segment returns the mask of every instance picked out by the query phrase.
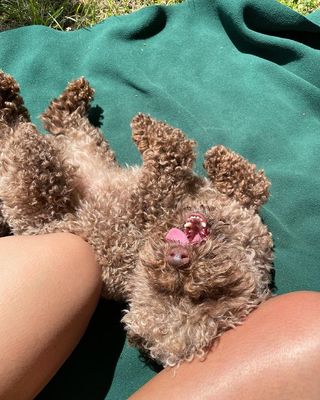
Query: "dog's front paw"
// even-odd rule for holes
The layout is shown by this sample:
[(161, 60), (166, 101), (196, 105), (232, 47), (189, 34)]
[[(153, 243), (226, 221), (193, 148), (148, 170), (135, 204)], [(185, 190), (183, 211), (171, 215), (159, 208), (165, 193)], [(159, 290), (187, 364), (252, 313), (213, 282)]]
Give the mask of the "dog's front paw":
[(143, 154), (149, 147), (149, 141), (150, 131), (155, 122), (151, 117), (142, 113), (139, 113), (133, 118), (131, 123), (132, 135), (133, 140), (136, 144), (139, 150)]
[(195, 157), (194, 150), (195, 142), (186, 138), (183, 132), (179, 129), (171, 126), (164, 122), (155, 120), (149, 116), (140, 113), (134, 117), (131, 124), (132, 132), (132, 137), (142, 155), (143, 155), (145, 160), (151, 160), (156, 161), (160, 165), (166, 165), (171, 164), (177, 166), (186, 166), (191, 167)]
[(270, 183), (265, 175), (263, 170), (257, 170), (256, 165), (251, 163), (240, 155), (221, 145), (213, 147), (206, 152), (204, 166), (213, 185), (221, 192), (236, 200), (245, 207), (258, 209), (263, 204), (267, 201), (269, 194), (269, 189)]

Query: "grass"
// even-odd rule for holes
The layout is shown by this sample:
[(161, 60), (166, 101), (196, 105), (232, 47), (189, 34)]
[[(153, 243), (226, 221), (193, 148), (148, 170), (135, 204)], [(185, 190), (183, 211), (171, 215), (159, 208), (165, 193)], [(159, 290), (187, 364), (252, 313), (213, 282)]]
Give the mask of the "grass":
[(315, 10), (320, 7), (320, 1), (318, 0), (278, 0), (282, 3), (302, 14), (307, 14)]
[[(100, 22), (110, 16), (125, 14), (146, 6), (156, 4), (165, 4), (167, 5), (180, 3), (183, 0), (70, 0), (0, 0), (0, 31), (21, 26), (38, 24), (47, 26), (61, 30), (72, 30), (90, 26)], [(302, 14), (306, 14), (320, 7), (320, 0), (278, 0), (282, 3), (294, 9)]]

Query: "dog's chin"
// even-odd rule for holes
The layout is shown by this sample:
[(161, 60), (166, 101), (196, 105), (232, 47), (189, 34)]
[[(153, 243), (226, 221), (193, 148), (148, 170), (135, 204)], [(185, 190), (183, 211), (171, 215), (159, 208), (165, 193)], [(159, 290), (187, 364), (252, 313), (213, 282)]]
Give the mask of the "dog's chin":
[(182, 293), (184, 280), (180, 273), (175, 268), (171, 266), (162, 259), (161, 261), (144, 263), (144, 269), (149, 283), (157, 292), (162, 293), (168, 295), (180, 296)]
[[(199, 303), (207, 301), (218, 300), (229, 295), (230, 293), (230, 287), (227, 285), (221, 285), (221, 282), (213, 282), (212, 278), (208, 281), (205, 276), (210, 274), (210, 265), (203, 268), (207, 270), (207, 272), (198, 272), (192, 271), (192, 265), (190, 265), (182, 271), (177, 269), (162, 261), (163, 262), (144, 264), (144, 270), (150, 286), (154, 292), (166, 296), (170, 295), (171, 301), (176, 298), (177, 302), (183, 298), (189, 300), (193, 303)], [(202, 280), (202, 273), (204, 275)]]

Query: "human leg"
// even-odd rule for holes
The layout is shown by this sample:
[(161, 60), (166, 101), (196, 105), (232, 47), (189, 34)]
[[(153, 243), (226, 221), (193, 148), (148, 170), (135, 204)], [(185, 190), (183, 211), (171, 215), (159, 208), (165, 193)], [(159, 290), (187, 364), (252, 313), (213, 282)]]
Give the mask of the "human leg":
[(59, 233), (50, 235), (36, 236), (6, 237), (0, 239), (0, 352), (1, 356), (0, 371), (0, 398), (13, 400), (32, 399), (52, 377), (77, 344), (84, 332), (97, 303), (100, 292), (100, 272), (96, 264), (94, 255), (90, 247), (81, 239), (71, 234)]
[(211, 399), (228, 400), (249, 400), (258, 399), (262, 400), (273, 398), (279, 400), (316, 400), (320, 399), (320, 383), (319, 379), (320, 367), (320, 293), (309, 292), (298, 292), (276, 297), (263, 304), (249, 316), (244, 324), (233, 330), (226, 332), (204, 362), (195, 360), (191, 363), (185, 363), (176, 369), (165, 369), (131, 397), (130, 400), (147, 399), (163, 399), (168, 397), (172, 400), (207, 400)]

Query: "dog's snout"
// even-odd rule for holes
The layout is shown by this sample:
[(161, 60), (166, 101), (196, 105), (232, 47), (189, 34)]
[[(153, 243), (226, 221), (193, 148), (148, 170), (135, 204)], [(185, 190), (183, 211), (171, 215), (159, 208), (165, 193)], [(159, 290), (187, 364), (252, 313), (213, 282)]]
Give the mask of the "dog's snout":
[(169, 265), (176, 267), (181, 267), (186, 265), (189, 263), (190, 259), (188, 250), (185, 247), (181, 246), (174, 246), (176, 247), (171, 247), (167, 253), (166, 257), (166, 261), (167, 261)]

